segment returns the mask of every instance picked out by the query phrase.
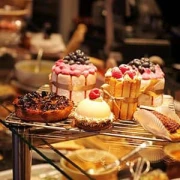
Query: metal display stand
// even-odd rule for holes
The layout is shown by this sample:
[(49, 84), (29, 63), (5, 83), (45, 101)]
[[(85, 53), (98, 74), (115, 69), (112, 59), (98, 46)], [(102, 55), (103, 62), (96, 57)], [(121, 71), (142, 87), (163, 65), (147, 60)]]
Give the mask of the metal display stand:
[[(71, 126), (71, 119), (67, 119), (58, 123), (44, 123), (26, 122), (16, 117), (14, 113), (11, 113), (6, 119), (1, 121), (6, 127), (10, 129), (12, 133), (13, 165), (13, 180), (30, 180), (31, 174), (31, 167), (32, 161), (31, 150), (34, 150), (43, 158), (50, 164), (55, 167), (55, 168), (69, 179), (71, 179), (64, 171), (57, 166), (49, 159), (39, 151), (36, 147), (43, 145), (47, 142), (48, 143), (52, 143), (76, 139), (86, 137), (98, 135), (103, 135), (116, 137), (130, 139), (134, 139), (142, 141), (152, 141), (160, 143), (166, 143), (167, 140), (155, 137), (150, 133), (144, 130), (140, 125), (133, 121), (118, 121), (113, 123), (113, 127), (109, 129), (101, 131), (95, 132), (87, 132)], [(65, 156), (58, 151), (57, 151), (51, 147), (52, 151), (53, 150), (61, 156)], [(80, 170), (88, 176), (81, 168)], [(89, 179), (93, 179), (90, 176)]]
[[(10, 113), (8, 117), (4, 120), (0, 120), (1, 123), (8, 128), (9, 128), (12, 133), (13, 165), (13, 180), (30, 180), (31, 176), (31, 168), (32, 160), (31, 151), (34, 150), (51, 165), (63, 175), (68, 179), (71, 179), (61, 168), (56, 165), (48, 158), (42, 153), (36, 147), (47, 143), (51, 149), (55, 151), (58, 155), (64, 158), (70, 162), (66, 157), (57, 150), (53, 148), (50, 144), (51, 143), (77, 139), (80, 138), (98, 135), (112, 136), (121, 138), (130, 139), (130, 140), (135, 139), (138, 144), (138, 140), (143, 141), (151, 141), (161, 143), (167, 143), (167, 140), (156, 137), (152, 134), (143, 129), (141, 125), (134, 121), (117, 121), (113, 122), (112, 128), (106, 130), (95, 132), (89, 132), (81, 130), (76, 127), (73, 127), (71, 123), (72, 121), (71, 117), (63, 121), (55, 123), (47, 123), (27, 122), (23, 121), (17, 117), (16, 117), (14, 113)], [(71, 162), (74, 166), (91, 179), (92, 179), (88, 174), (72, 162)], [(44, 86), (41, 90), (48, 90), (49, 86)]]
[[(18, 134), (12, 132), (12, 141), (13, 159), (13, 179), (16, 180), (30, 180), (31, 178), (31, 169), (32, 159), (31, 148), (20, 138)], [(31, 142), (30, 138), (27, 136), (29, 129), (27, 128), (19, 128), (18, 126), (14, 127), (16, 126), (12, 127), (16, 132), (20, 133), (23, 138), (30, 142)]]

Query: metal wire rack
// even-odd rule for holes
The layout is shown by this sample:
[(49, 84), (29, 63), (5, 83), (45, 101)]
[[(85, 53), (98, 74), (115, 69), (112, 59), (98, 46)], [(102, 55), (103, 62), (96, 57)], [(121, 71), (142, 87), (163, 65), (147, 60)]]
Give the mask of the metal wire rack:
[[(25, 179), (29, 179), (30, 175), (30, 150), (31, 148), (39, 154), (58, 170), (61, 172), (62, 170), (55, 166), (52, 161), (48, 160), (36, 147), (43, 144), (47, 144), (51, 147), (49, 143), (64, 141), (70, 140), (99, 135), (106, 135), (103, 137), (110, 137), (114, 138), (119, 137), (119, 138), (128, 140), (128, 145), (138, 146), (142, 141), (153, 141), (155, 146), (161, 148), (163, 144), (168, 142), (168, 140), (160, 138), (161, 137), (156, 137), (148, 131), (144, 130), (142, 126), (135, 121), (120, 120), (113, 122), (112, 127), (106, 130), (90, 132), (82, 130), (78, 128), (72, 125), (73, 116), (66, 119), (56, 123), (49, 123), (27, 122), (20, 119), (12, 112), (5, 120), (1, 120), (1, 124), (2, 123), (12, 131), (12, 136), (14, 153), (13, 176), (15, 180), (19, 180), (20, 178)], [(50, 86), (46, 85), (41, 88), (37, 91), (49, 91), (49, 87)], [(174, 108), (173, 103), (168, 103), (168, 107), (172, 109)], [(111, 141), (106, 139), (107, 143)], [(20, 157), (24, 157), (23, 159), (19, 159)], [(18, 170), (21, 169), (21, 171)]]
[(85, 131), (80, 129), (76, 127), (73, 127), (72, 122), (73, 119), (71, 118), (55, 123), (46, 123), (30, 122), (26, 122), (16, 117), (14, 113), (12, 113), (6, 118), (5, 123), (9, 126), (16, 126), (20, 127), (29, 128), (30, 132), (26, 135), (36, 138), (57, 139), (59, 140), (57, 141), (71, 140), (79, 138), (91, 136), (96, 135), (102, 135), (118, 137), (124, 138), (135, 139), (144, 140), (148, 140), (162, 142), (166, 142), (167, 140), (160, 138), (155, 136), (149, 132), (143, 129), (141, 125), (134, 121), (129, 121), (125, 120), (117, 121), (113, 122), (112, 128), (106, 130), (91, 132)]

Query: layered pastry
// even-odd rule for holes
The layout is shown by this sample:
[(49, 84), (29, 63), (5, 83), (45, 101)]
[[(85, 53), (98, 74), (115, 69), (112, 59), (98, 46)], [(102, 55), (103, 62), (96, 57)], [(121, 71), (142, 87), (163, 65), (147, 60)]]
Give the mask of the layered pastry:
[(72, 109), (73, 109), (73, 102), (66, 97), (57, 95), (54, 93), (49, 93), (45, 91), (42, 91), (41, 93), (34, 91), (36, 92), (31, 92), (24, 95), (18, 96), (13, 102), (15, 108), (15, 112), (16, 116), (25, 121), (43, 122), (44, 123), (51, 122), (55, 122), (66, 119), (69, 115), (70, 114)]
[(55, 62), (55, 64), (52, 68), (52, 73), (50, 74), (51, 90), (53, 92), (59, 95), (63, 95), (67, 97), (71, 100), (76, 104), (81, 101), (85, 98), (88, 97), (90, 90), (94, 88), (96, 84), (96, 78), (97, 67), (92, 64), (87, 56), (81, 50), (77, 50), (74, 52), (70, 53), (62, 59), (59, 60)]
[(140, 92), (141, 76), (140, 76), (138, 71), (137, 70), (133, 70), (131, 66), (124, 64), (122, 64), (118, 67), (109, 68), (105, 74), (105, 84), (102, 85), (102, 88), (105, 94), (104, 98), (108, 103), (110, 105), (111, 109), (114, 114), (116, 119), (131, 120), (135, 111), (137, 107), (137, 103), (139, 94)]
[(88, 131), (98, 131), (106, 129), (111, 127), (113, 122), (114, 116), (108, 104), (104, 101), (102, 96), (101, 94), (101, 90), (97, 88), (95, 88), (90, 91), (89, 96), (90, 97), (86, 98), (80, 102), (78, 104), (76, 110), (75, 108), (74, 117), (74, 125), (79, 128)]
[(141, 87), (141, 93), (138, 99), (138, 105), (153, 106), (159, 106), (162, 104), (163, 100), (163, 92), (165, 83), (164, 74), (164, 73), (159, 65), (157, 64), (152, 63), (148, 58), (142, 58), (140, 59), (135, 59), (130, 62), (129, 63), (130, 66), (132, 66), (132, 68), (138, 70), (142, 76)]

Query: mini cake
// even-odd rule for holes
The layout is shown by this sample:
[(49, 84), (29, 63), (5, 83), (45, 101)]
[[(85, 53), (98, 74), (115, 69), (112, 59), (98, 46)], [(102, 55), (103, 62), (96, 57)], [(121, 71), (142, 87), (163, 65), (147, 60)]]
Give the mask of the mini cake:
[(159, 106), (162, 104), (163, 100), (163, 92), (165, 83), (164, 74), (160, 66), (157, 64), (152, 63), (148, 58), (143, 58), (139, 59), (134, 59), (133, 61), (129, 62), (129, 65), (133, 67), (131, 68), (138, 70), (142, 76), (141, 85), (141, 93), (138, 99), (138, 105), (155, 106)]
[(89, 97), (79, 102), (77, 108), (75, 109), (74, 116), (74, 124), (81, 129), (83, 129), (89, 131), (97, 131), (109, 128), (112, 126), (112, 122), (114, 117), (112, 112), (111, 111), (109, 105), (104, 101), (102, 95), (101, 97), (101, 93), (100, 89), (96, 88), (95, 88), (91, 90), (89, 94)]
[(59, 95), (63, 95), (66, 96), (76, 104), (85, 98), (88, 97), (90, 90), (94, 88), (96, 84), (96, 76), (97, 68), (90, 62), (88, 57), (80, 50), (76, 50), (75, 52), (70, 53), (62, 59), (59, 60), (55, 62), (55, 64), (52, 68), (52, 72), (50, 76), (51, 87), (51, 91)]
[(73, 102), (68, 99), (67, 97), (63, 96), (56, 95), (55, 93), (43, 91), (41, 93), (34, 91), (36, 92), (30, 92), (24, 95), (19, 96), (14, 99), (13, 104), (15, 108), (15, 112), (16, 116), (25, 121), (40, 122), (46, 123), (51, 122), (55, 122), (66, 119), (69, 115), (70, 114), (72, 109), (73, 109)]
[(132, 67), (125, 64), (123, 64), (118, 67), (111, 68), (106, 71), (105, 76), (105, 84), (101, 85), (105, 95), (104, 97), (110, 106), (112, 111), (114, 114), (116, 119), (130, 120), (133, 118), (133, 114), (135, 111), (137, 107), (137, 103), (140, 90), (141, 76), (140, 76), (138, 71), (132, 69)]

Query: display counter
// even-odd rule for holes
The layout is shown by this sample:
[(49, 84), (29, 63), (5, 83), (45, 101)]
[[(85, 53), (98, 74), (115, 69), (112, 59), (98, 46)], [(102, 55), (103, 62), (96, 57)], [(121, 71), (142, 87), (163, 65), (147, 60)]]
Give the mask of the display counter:
[[(165, 146), (171, 142), (165, 139), (155, 136), (149, 132), (143, 129), (141, 125), (134, 121), (128, 121), (124, 120), (120, 121), (115, 121), (112, 128), (96, 132), (89, 132), (81, 130), (71, 125), (71, 116), (67, 119), (63, 121), (56, 123), (47, 123), (25, 122), (16, 117), (14, 113), (10, 113), (8, 117), (4, 120), (0, 120), (2, 124), (9, 129), (12, 134), (12, 143), (13, 157), (9, 157), (12, 161), (13, 177), (14, 180), (29, 180), (31, 177), (31, 167), (35, 161), (32, 158), (32, 151), (34, 151), (41, 156), (42, 159), (49, 164), (58, 171), (65, 177), (68, 179), (72, 178), (62, 170), (60, 166), (51, 159), (44, 153), (38, 148), (44, 145), (48, 147), (51, 152), (56, 153), (59, 157), (59, 159), (67, 157), (65, 155), (52, 146), (52, 143), (63, 142), (71, 140), (78, 140), (81, 145), (88, 149), (90, 148), (101, 149), (113, 153), (117, 158), (121, 158), (130, 152), (144, 142), (151, 142), (151, 145), (136, 153), (132, 157), (128, 159), (128, 163), (135, 158), (140, 157), (146, 158), (150, 162), (151, 166), (151, 170), (156, 169), (160, 169), (167, 173), (167, 174), (171, 179), (180, 177), (179, 170), (179, 162), (171, 159), (165, 154), (163, 150)], [(124, 167), (120, 169), (118, 175), (118, 179), (129, 178), (133, 178), (126, 163)], [(171, 103), (167, 105), (172, 108), (173, 108)], [(48, 87), (45, 85), (41, 90)], [(85, 175), (86, 175), (86, 172), (82, 171)]]

